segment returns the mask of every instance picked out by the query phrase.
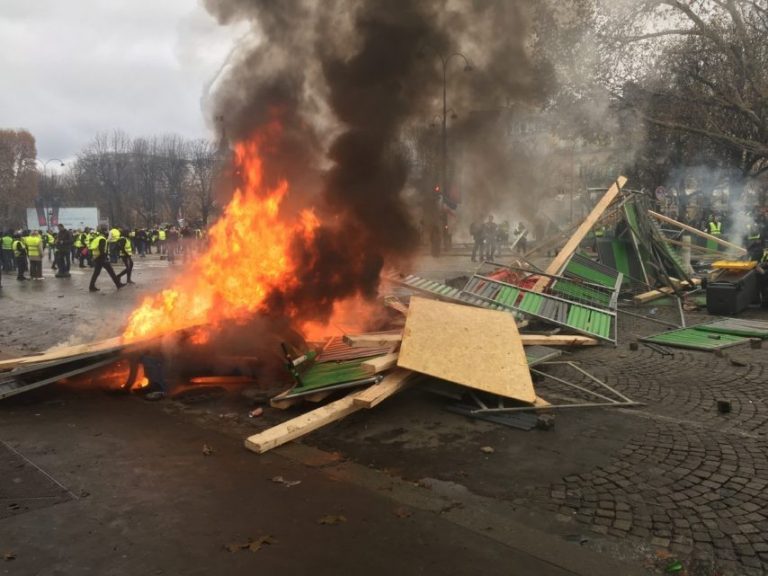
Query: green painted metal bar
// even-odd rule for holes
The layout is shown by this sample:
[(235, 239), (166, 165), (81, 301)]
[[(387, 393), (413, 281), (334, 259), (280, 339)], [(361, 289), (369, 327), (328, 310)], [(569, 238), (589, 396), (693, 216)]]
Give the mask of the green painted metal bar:
[(685, 329), (674, 330), (647, 337), (641, 338), (640, 341), (654, 343), (668, 346), (707, 351), (715, 350), (737, 345), (748, 342), (749, 338), (727, 334), (714, 334), (694, 328), (683, 328)]

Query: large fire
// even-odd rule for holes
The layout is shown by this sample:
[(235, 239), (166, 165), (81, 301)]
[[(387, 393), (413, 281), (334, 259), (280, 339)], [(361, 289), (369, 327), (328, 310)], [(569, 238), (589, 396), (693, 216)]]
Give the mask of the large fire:
[(265, 187), (259, 150), (267, 136), (258, 136), (249, 141), (238, 144), (235, 149), (235, 164), (241, 176), (241, 182), (222, 216), (210, 230), (206, 249), (174, 286), (146, 299), (131, 315), (124, 333), (125, 340), (130, 341), (163, 335), (177, 330), (196, 327), (193, 341), (204, 344), (211, 332), (224, 322), (243, 321), (264, 310), (266, 298), (275, 290), (286, 290), (298, 281), (296, 265), (291, 256), (292, 248), (298, 242), (310, 244), (319, 222), (312, 210), (304, 210), (292, 218), (281, 213), (281, 203), (290, 190), (287, 181), (282, 181), (274, 188)]

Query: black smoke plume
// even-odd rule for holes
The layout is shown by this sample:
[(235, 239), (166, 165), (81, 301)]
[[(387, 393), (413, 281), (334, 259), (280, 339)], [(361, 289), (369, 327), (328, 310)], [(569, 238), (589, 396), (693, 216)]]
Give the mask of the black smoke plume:
[(442, 110), (443, 58), (461, 49), (470, 59), (477, 52), (473, 88), (457, 88), (451, 79), (452, 107), (465, 109), (483, 102), (501, 103), (515, 92), (532, 99), (545, 90), (525, 53), (525, 4), (522, 0), (427, 1), (343, 0), (205, 0), (206, 8), (223, 24), (245, 19), (253, 30), (235, 51), (212, 90), (212, 116), (222, 118), (226, 134), (234, 140), (247, 139), (275, 119), (283, 126), (281, 134), (264, 152), (265, 176), (270, 183), (286, 177), (292, 185), (287, 210), (315, 207), (322, 223), (311, 248), (297, 247), (301, 281), (296, 289), (272, 295), (272, 310), (284, 306), (300, 310), (304, 319), (328, 317), (335, 301), (358, 294), (370, 298), (377, 293), (379, 274), (385, 263), (402, 261), (413, 255), (419, 245), (419, 232), (402, 194), (409, 180), (410, 159), (401, 138), (405, 129), (415, 123), (426, 123)]

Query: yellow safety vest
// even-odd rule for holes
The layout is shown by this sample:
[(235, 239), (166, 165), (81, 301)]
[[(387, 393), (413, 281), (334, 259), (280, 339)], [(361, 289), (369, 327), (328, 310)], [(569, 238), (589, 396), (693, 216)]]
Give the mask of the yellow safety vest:
[(124, 253), (129, 256), (133, 255), (132, 254), (132, 244), (130, 238), (126, 237), (125, 239), (125, 243), (123, 249)]
[(82, 238), (82, 233), (78, 232), (76, 232), (74, 236), (74, 247), (79, 248), (81, 248), (83, 245), (81, 238)]
[(26, 253), (26, 248), (24, 242), (21, 240), (14, 240), (13, 243), (14, 257), (23, 257)]
[(165, 230), (161, 230), (158, 232), (159, 236), (159, 240), (163, 241), (166, 240), (166, 234)]
[(2, 237), (2, 249), (5, 250), (11, 250), (13, 247), (13, 237), (11, 236), (7, 236), (7, 235)]
[(721, 231), (722, 223), (718, 222), (709, 222), (709, 231), (710, 235), (721, 235)]
[(103, 235), (98, 235), (89, 241), (89, 249), (94, 257), (99, 257), (101, 254), (99, 246), (101, 239), (105, 239)]
[(25, 239), (25, 243), (27, 247), (29, 257), (35, 257), (42, 256), (42, 238), (38, 236), (30, 236)]

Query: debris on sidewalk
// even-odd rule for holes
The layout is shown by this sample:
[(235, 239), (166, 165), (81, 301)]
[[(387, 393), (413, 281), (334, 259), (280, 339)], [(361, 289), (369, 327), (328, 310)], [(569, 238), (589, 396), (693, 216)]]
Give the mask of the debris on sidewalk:
[(347, 518), (343, 515), (327, 515), (318, 519), (317, 523), (321, 525), (335, 525), (342, 524), (347, 522)]
[(301, 484), (301, 480), (287, 480), (282, 476), (277, 475), (271, 478), (271, 482), (281, 484), (287, 488), (289, 488)]
[(238, 543), (240, 542), (226, 544), (222, 547), (227, 551), (233, 553), (245, 550), (249, 550), (251, 552), (257, 552), (264, 546), (277, 544), (278, 542), (272, 535), (266, 535), (255, 539), (249, 538), (246, 542)]

